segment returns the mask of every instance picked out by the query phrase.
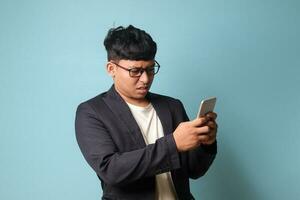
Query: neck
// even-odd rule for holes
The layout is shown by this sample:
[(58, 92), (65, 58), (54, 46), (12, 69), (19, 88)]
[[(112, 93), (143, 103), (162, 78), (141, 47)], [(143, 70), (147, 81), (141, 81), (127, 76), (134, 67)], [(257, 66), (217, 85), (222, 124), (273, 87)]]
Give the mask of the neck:
[(124, 95), (120, 92), (119, 92), (117, 87), (115, 87), (116, 92), (121, 96), (123, 100), (130, 104), (132, 104), (136, 106), (144, 107), (148, 106), (150, 102), (146, 97), (141, 99), (129, 98)]

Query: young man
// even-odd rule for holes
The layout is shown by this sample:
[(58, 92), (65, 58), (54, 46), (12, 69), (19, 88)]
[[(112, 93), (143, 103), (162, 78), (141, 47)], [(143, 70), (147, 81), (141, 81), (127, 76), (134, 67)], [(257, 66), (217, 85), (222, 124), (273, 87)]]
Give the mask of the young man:
[(145, 200), (172, 200), (176, 199), (185, 200), (194, 199), (190, 191), (189, 178), (195, 179), (205, 174), (213, 161), (217, 152), (216, 137), (217, 130), (216, 113), (209, 113), (204, 117), (190, 121), (181, 102), (173, 98), (149, 92), (152, 82), (160, 67), (159, 63), (155, 60), (156, 44), (148, 33), (131, 25), (126, 28), (122, 27), (110, 29), (104, 41), (108, 59), (107, 66), (107, 71), (115, 82), (109, 90), (79, 105), (77, 109), (75, 125), (78, 144), (86, 160), (96, 173), (101, 182), (103, 193), (102, 199)]

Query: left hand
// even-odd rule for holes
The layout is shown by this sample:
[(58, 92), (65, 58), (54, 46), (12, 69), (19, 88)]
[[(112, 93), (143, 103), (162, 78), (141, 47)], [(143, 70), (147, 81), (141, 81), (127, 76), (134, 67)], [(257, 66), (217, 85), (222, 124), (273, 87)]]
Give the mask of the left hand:
[(216, 140), (216, 138), (218, 126), (216, 122), (217, 114), (213, 112), (210, 112), (205, 115), (205, 117), (208, 119), (207, 126), (211, 127), (210, 128), (210, 130), (208, 134), (206, 135), (208, 135), (208, 139), (207, 140), (202, 142), (202, 144), (207, 145), (213, 144)]

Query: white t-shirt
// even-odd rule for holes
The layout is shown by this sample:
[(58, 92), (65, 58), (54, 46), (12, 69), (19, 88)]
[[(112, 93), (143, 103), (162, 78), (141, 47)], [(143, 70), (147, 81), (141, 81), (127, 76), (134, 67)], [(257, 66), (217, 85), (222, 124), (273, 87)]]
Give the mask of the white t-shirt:
[[(142, 107), (130, 104), (126, 102), (128, 105), (136, 121), (139, 126), (146, 144), (153, 144), (159, 138), (163, 137), (164, 135), (163, 128), (159, 118), (156, 113), (156, 112), (151, 103), (147, 106), (146, 107)], [(176, 198), (176, 193), (170, 172), (160, 174), (156, 175), (156, 199), (159, 200), (175, 200)]]

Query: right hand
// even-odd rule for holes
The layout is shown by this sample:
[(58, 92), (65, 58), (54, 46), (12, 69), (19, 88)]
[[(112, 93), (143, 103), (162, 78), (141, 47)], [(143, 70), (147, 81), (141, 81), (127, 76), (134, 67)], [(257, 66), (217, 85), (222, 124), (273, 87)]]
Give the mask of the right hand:
[(208, 132), (209, 133), (211, 128), (206, 123), (210, 120), (205, 117), (200, 117), (192, 121), (184, 122), (180, 123), (176, 129), (173, 134), (177, 148), (178, 151), (181, 152), (187, 151), (193, 149), (197, 147), (202, 143), (208, 140), (209, 138)]

